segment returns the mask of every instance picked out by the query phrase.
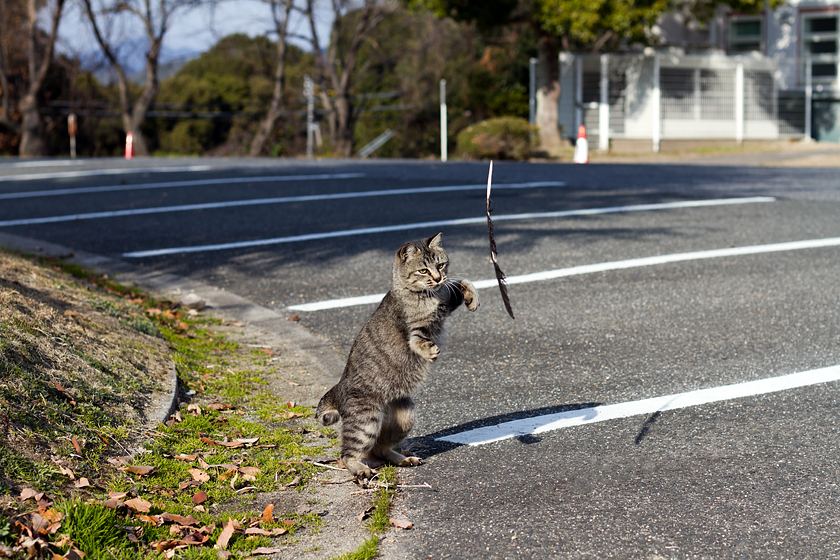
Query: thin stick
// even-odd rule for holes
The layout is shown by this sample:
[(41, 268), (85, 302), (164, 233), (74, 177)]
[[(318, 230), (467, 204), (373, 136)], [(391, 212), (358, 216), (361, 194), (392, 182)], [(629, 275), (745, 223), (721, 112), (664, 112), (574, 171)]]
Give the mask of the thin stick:
[(333, 466), (317, 462), (312, 462), (313, 465), (333, 470), (341, 471), (345, 471), (346, 469)]
[(494, 235), (494, 227), (491, 218), (492, 207), (491, 194), (493, 163), (491, 160), (488, 175), (486, 201), (486, 211), (488, 227), (491, 260), (493, 264), (501, 295), (505, 308), (512, 319), (515, 319), (511, 304), (507, 290), (506, 278), (497, 261), (497, 250)]

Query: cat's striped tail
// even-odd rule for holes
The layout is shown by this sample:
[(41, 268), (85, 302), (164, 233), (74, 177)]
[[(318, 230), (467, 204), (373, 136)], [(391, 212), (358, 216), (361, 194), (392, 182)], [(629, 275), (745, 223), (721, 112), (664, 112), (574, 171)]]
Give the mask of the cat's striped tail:
[(321, 399), (316, 409), (316, 416), (324, 425), (328, 426), (337, 423), (340, 419), (340, 415), (337, 409), (337, 406), (334, 395), (335, 387), (333, 387)]

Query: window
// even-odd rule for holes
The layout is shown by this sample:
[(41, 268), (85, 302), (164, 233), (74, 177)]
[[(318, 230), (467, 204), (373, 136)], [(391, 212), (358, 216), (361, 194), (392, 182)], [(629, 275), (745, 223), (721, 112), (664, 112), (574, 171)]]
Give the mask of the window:
[(729, 53), (740, 53), (754, 51), (762, 51), (763, 39), (763, 19), (759, 16), (734, 16), (729, 19), (728, 50)]
[(801, 47), (802, 69), (802, 80), (805, 81), (806, 71), (808, 60), (812, 60), (812, 79), (814, 83), (830, 83), (836, 81), (838, 74), (838, 12), (802, 13), (802, 40)]

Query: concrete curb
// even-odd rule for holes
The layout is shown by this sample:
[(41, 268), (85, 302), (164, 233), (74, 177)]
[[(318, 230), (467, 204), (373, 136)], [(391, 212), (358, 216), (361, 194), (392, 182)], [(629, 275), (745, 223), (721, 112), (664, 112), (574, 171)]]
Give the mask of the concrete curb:
[[(280, 313), (258, 305), (237, 295), (197, 281), (171, 274), (145, 270), (141, 267), (107, 257), (79, 251), (60, 245), (8, 234), (0, 233), (0, 245), (27, 254), (54, 258), (88, 268), (107, 275), (112, 279), (124, 285), (135, 285), (157, 297), (176, 301), (190, 293), (194, 293), (206, 302), (208, 314), (221, 319), (238, 322), (248, 325), (261, 334), (283, 342), (306, 363), (306, 370), (301, 373), (298, 402), (314, 406), (321, 395), (338, 380), (344, 365), (343, 359), (332, 347)], [(153, 423), (166, 421), (179, 406), (179, 390), (174, 362), (169, 368), (167, 385), (172, 391), (164, 398), (153, 398), (146, 417)]]

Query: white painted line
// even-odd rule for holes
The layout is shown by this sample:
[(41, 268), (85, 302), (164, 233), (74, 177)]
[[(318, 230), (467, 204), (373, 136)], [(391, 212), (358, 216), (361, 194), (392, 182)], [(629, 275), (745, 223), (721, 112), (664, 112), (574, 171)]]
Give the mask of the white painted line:
[(100, 169), (41, 173), (10, 175), (0, 175), (0, 182), (11, 181), (19, 181), (82, 177), (104, 175), (116, 175), (125, 174), (148, 173), (183, 172), (204, 171), (214, 168), (208, 165), (195, 165), (191, 166), (144, 168), (126, 168)]
[[(742, 247), (683, 253), (600, 263), (514, 276), (509, 276), (505, 279), (508, 284), (518, 284), (545, 281), (572, 276), (687, 261), (808, 249), (840, 246), (840, 238), (821, 239)], [(310, 312), (375, 303), (379, 303), (385, 293), (330, 300), (289, 306), (290, 310)], [(497, 280), (493, 278), (472, 282), (476, 289), (491, 288), (497, 286)]]
[[(178, 247), (123, 253), (124, 258), (139, 258), (198, 252), (203, 252), (255, 247), (372, 234), (418, 229), (479, 224), (486, 223), (486, 216), (479, 217), (425, 222), (316, 233), (257, 240), (187, 247)], [(748, 197), (741, 198), (688, 201), (576, 210), (505, 215), (494, 216), (494, 222), (581, 216), (617, 213), (739, 204), (776, 201), (771, 197)], [(481, 189), (487, 188), (482, 184)]]
[[(482, 185), (459, 185), (455, 186), (426, 187), (323, 194), (268, 198), (183, 205), (99, 212), (58, 216), (0, 221), (0, 227), (20, 226), (94, 219), (212, 209), (298, 202), (322, 201), (400, 195), (475, 190), (484, 189)], [(538, 183), (522, 183), (499, 185), (496, 188), (518, 189), (565, 185), (561, 182), (540, 182)], [(362, 174), (343, 174), (327, 176), (297, 176), (305, 178), (300, 180), (355, 178)], [(229, 180), (218, 182), (257, 182), (252, 178), (248, 180), (243, 179)], [(209, 184), (205, 180), (188, 183)], [(270, 178), (256, 178), (264, 181), (277, 180)]]
[[(114, 185), (95, 187), (84, 187), (0, 194), (0, 200), (45, 197), (94, 193), (115, 192), (195, 186), (265, 182), (298, 181), (342, 179), (364, 177), (363, 173), (341, 173), (337, 174), (295, 175), (245, 177), (189, 180), (145, 183), (130, 185)], [(211, 169), (208, 165), (207, 169)]]
[(0, 163), (0, 169), (10, 168), (53, 167), (63, 167), (83, 165), (89, 162), (82, 160), (59, 160), (52, 159), (48, 160), (24, 161), (5, 163)]
[(436, 440), (466, 445), (476, 446), (525, 435), (537, 434), (571, 427), (640, 415), (644, 415), (729, 400), (771, 393), (840, 380), (840, 366), (830, 367), (748, 382), (610, 405), (605, 405), (517, 420), (471, 430), (442, 437)]

